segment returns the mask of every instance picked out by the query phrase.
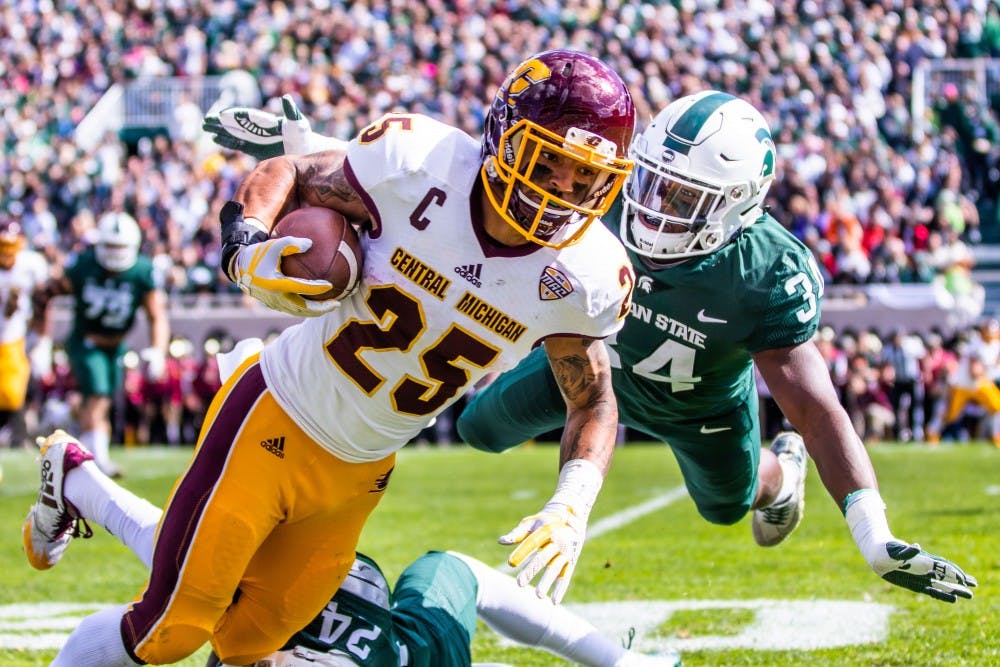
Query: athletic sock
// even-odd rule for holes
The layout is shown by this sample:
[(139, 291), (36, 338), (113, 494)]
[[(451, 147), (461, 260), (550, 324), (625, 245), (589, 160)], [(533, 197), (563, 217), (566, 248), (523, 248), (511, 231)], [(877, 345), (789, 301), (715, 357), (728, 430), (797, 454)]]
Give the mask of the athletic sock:
[(138, 667), (143, 663), (138, 663), (131, 659), (122, 643), (120, 626), (122, 617), (128, 605), (123, 605), (99, 611), (85, 618), (71, 634), (50, 667), (78, 667), (82, 665), (100, 665), (104, 667)]
[(779, 458), (778, 462), (782, 472), (782, 483), (778, 494), (771, 506), (779, 506), (790, 501), (797, 490), (798, 482), (798, 476), (800, 472), (798, 465), (792, 461)]
[(156, 529), (162, 510), (117, 484), (105, 475), (93, 461), (88, 461), (67, 473), (64, 482), (64, 498), (74, 506), (82, 517), (89, 521), (98, 523), (135, 553), (147, 567), (151, 567), (153, 545)]

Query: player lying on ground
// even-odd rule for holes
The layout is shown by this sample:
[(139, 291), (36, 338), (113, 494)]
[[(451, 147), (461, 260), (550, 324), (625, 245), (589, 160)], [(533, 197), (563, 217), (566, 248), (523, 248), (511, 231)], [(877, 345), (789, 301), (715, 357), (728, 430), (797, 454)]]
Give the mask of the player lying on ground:
[[(661, 111), (634, 141), (629, 154), (637, 165), (605, 220), (623, 239), (637, 274), (632, 310), (622, 330), (609, 339), (620, 423), (667, 443), (677, 458), (689, 492), (702, 516), (713, 523), (732, 524), (754, 509), (752, 531), (758, 545), (773, 546), (785, 539), (801, 521), (808, 450), (829, 493), (841, 508), (860, 551), (871, 568), (889, 582), (949, 602), (971, 597), (977, 580), (951, 562), (895, 537), (890, 531), (871, 462), (838, 399), (821, 356), (812, 341), (819, 322), (823, 284), (809, 251), (763, 209), (763, 201), (775, 176), (776, 156), (768, 125), (759, 112), (745, 101), (721, 92), (707, 91), (676, 100)], [(502, 451), (562, 426), (566, 404), (540, 349), (475, 396), (457, 422), (463, 440), (482, 450)], [(289, 97), (282, 100), (285, 118), (246, 109), (231, 109), (206, 119), (204, 126), (217, 143), (258, 156), (267, 151), (306, 151), (336, 147), (339, 141), (315, 134)], [(761, 449), (757, 394), (752, 373), (756, 362), (783, 411), (798, 432), (779, 435), (768, 450)], [(253, 117), (263, 131), (249, 133), (235, 119)]]
[[(458, 667), (471, 664), (471, 645), (478, 618), (504, 636), (525, 645), (545, 649), (569, 661), (595, 667), (672, 667), (680, 663), (679, 655), (669, 652), (647, 657), (629, 650), (602, 634), (586, 620), (516, 584), (513, 579), (462, 553), (429, 552), (406, 567), (392, 591), (376, 562), (359, 553), (346, 580), (319, 615), (275, 653), (258, 662), (263, 667), (353, 666), (387, 667), (417, 665)], [(83, 537), (91, 535), (87, 520), (102, 526), (130, 549), (148, 568), (152, 562), (155, 531), (163, 511), (114, 482), (99, 470), (92, 457), (75, 438), (61, 430), (40, 441), (43, 485), (49, 485), (53, 493), (40, 496), (39, 502), (52, 497), (61, 516), (62, 534), (70, 536), (81, 532), (76, 526), (84, 525)], [(68, 538), (52, 556), (56, 564), (70, 543)], [(122, 613), (120, 607), (101, 613)]]

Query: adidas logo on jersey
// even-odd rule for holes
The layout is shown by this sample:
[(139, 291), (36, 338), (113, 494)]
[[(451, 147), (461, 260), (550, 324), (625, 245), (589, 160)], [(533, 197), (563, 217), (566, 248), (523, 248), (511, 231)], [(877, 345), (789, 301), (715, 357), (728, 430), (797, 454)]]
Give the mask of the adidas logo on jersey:
[(285, 439), (284, 435), (279, 437), (266, 439), (260, 442), (261, 447), (273, 454), (279, 458), (284, 458), (285, 456), (284, 449)]
[(482, 264), (471, 264), (454, 267), (454, 271), (461, 276), (477, 287), (481, 287), (482, 286), (481, 282)]

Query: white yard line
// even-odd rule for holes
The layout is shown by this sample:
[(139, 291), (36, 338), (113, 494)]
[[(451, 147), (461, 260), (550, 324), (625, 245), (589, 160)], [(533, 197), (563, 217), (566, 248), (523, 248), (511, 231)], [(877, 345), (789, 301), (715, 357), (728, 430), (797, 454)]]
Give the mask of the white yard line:
[(601, 535), (618, 529), (646, 515), (668, 506), (688, 496), (686, 487), (682, 485), (670, 490), (664, 494), (653, 498), (643, 503), (621, 511), (599, 520), (589, 525), (587, 531), (587, 538), (592, 539)]
[[(592, 539), (606, 533), (614, 531), (646, 515), (668, 506), (681, 499), (685, 498), (688, 494), (685, 486), (681, 485), (673, 488), (665, 493), (637, 505), (625, 509), (590, 524), (587, 529), (587, 540)], [(516, 570), (508, 566), (506, 562), (499, 565), (494, 569), (509, 573)]]

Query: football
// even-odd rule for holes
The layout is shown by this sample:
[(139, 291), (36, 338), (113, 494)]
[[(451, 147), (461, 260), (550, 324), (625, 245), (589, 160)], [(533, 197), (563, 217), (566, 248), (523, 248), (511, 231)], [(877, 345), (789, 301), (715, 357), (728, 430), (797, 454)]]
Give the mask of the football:
[(341, 298), (355, 288), (362, 274), (363, 256), (360, 240), (354, 228), (344, 216), (333, 210), (321, 207), (304, 207), (295, 210), (281, 218), (271, 230), (271, 238), (292, 236), (312, 239), (312, 246), (305, 252), (286, 256), (281, 261), (281, 271), (288, 276), (303, 279), (330, 281), (334, 288), (319, 295), (304, 297), (319, 301)]

